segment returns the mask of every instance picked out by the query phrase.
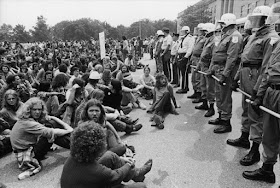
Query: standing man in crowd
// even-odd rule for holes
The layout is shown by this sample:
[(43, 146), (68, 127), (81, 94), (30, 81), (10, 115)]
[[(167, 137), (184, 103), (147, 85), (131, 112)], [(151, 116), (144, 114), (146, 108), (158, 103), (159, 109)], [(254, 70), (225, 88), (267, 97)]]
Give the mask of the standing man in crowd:
[[(194, 47), (190, 61), (193, 66), (197, 66), (199, 62), (200, 58), (203, 48), (205, 41), (205, 24), (201, 23), (197, 26), (198, 31), (198, 35), (196, 39)], [(201, 74), (197, 72), (192, 69), (192, 75), (191, 80), (194, 92), (194, 94), (190, 96), (187, 97), (195, 100), (191, 102), (196, 103), (202, 102), (201, 96), (200, 81)], [(199, 107), (198, 109), (200, 109)]]
[[(251, 23), (251, 28), (257, 29), (255, 34), (251, 36), (247, 43), (241, 56), (241, 65), (235, 77), (233, 84), (234, 91), (238, 86), (238, 81), (240, 79), (241, 89), (255, 98), (260, 83), (272, 52), (273, 45), (279, 38), (279, 37), (275, 30), (274, 25), (270, 25), (265, 23), (266, 20), (270, 14), (271, 8), (267, 6), (259, 6), (254, 9), (252, 14), (248, 18)], [(243, 111), (242, 116), (242, 121), (241, 136), (236, 139), (231, 139), (227, 140), (227, 144), (248, 149), (250, 148), (249, 135), (253, 143), (252, 147), (250, 151), (240, 162), (241, 165), (246, 166), (252, 165), (260, 160), (259, 146), (262, 140), (263, 120), (263, 113), (250, 104), (245, 101), (248, 97), (243, 95), (242, 102)]]
[(220, 79), (219, 82), (216, 82), (216, 97), (217, 105), (219, 116), (217, 119), (209, 121), (209, 124), (220, 125), (220, 127), (214, 129), (214, 133), (222, 133), (231, 132), (232, 128), (230, 122), (232, 115), (232, 91), (230, 87), (232, 85), (234, 74), (234, 70), (239, 60), (240, 55), (242, 51), (242, 45), (243, 41), (242, 36), (235, 28), (236, 22), (236, 15), (229, 13), (225, 13), (227, 14), (222, 15), (221, 20), (217, 23), (221, 24), (223, 34), (220, 42), (214, 51), (211, 62), (210, 71), (209, 70), (210, 75), (213, 74)]
[(182, 34), (182, 36), (179, 47), (178, 52), (177, 59), (178, 57), (178, 67), (180, 70), (182, 77), (181, 89), (180, 89), (175, 93), (181, 94), (186, 93), (189, 91), (188, 84), (189, 80), (188, 79), (188, 74), (187, 70), (189, 65), (189, 57), (190, 57), (193, 50), (193, 45), (194, 47), (195, 40), (191, 34), (190, 33), (190, 28), (187, 26), (183, 26), (181, 30)]
[(156, 34), (157, 38), (155, 42), (155, 51), (154, 55), (156, 63), (156, 73), (161, 73), (163, 71), (163, 67), (161, 53), (161, 48), (163, 40), (164, 35), (163, 31), (159, 30), (158, 30)]
[(164, 35), (163, 42), (161, 48), (161, 55), (160, 55), (162, 59), (163, 65), (163, 71), (169, 82), (171, 79), (171, 70), (170, 66), (171, 48), (172, 42), (173, 40), (170, 34), (169, 33), (169, 28), (163, 28)]
[(178, 40), (179, 36), (179, 34), (175, 33), (173, 33), (173, 40), (171, 48), (171, 55), (170, 62), (172, 65), (172, 79), (173, 79), (171, 83), (171, 84), (175, 84), (174, 88), (175, 87), (179, 87), (180, 86), (179, 81), (179, 73), (177, 65), (177, 58), (176, 56), (178, 52), (179, 44), (180, 46), (180, 41)]

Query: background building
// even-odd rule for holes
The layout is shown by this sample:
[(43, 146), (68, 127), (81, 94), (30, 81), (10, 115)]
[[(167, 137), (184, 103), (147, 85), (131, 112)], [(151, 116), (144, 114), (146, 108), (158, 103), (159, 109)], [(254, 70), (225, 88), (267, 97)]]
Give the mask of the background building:
[[(202, 0), (197, 3), (198, 4), (203, 1), (207, 3), (208, 9), (208, 10), (211, 14), (211, 22), (215, 24), (215, 20), (219, 20), (224, 13), (232, 13), (236, 15), (237, 19), (245, 17), (252, 12), (255, 7), (258, 6), (263, 5), (270, 6), (275, 3), (280, 1), (280, 0), (212, 0), (204, 1), (206, 0)], [(179, 13), (178, 12), (177, 21), (177, 30), (179, 31), (181, 27), (182, 19), (182, 17), (184, 13), (187, 9), (185, 9), (185, 10)]]

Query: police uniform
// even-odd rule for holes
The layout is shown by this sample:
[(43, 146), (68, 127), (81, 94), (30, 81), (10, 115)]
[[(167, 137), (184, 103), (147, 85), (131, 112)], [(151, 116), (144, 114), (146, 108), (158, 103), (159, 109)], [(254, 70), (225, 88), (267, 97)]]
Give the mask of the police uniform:
[[(205, 117), (209, 117), (215, 114), (212, 113), (215, 113), (213, 108), (215, 100), (215, 81), (211, 76), (201, 75), (200, 79), (201, 97), (203, 103), (201, 106), (201, 108), (204, 104), (208, 109), (208, 105), (207, 101), (208, 101), (210, 105), (210, 109), (214, 111), (212, 112), (209, 110), (205, 115)], [(198, 69), (202, 71), (203, 72), (208, 72), (210, 65), (213, 52), (214, 48), (215, 48), (215, 44), (219, 43), (219, 42), (218, 38), (213, 34), (215, 33), (211, 33), (206, 35), (206, 39), (198, 66)], [(196, 107), (197, 110), (200, 107)]]
[[(279, 37), (275, 30), (273, 25), (265, 25), (254, 34), (250, 37), (245, 47), (241, 56), (241, 62), (240, 67), (238, 73), (235, 77), (239, 77), (241, 90), (242, 90), (249, 94), (254, 96), (257, 91), (263, 76), (265, 69), (267, 65), (272, 52), (272, 48), (274, 43), (279, 39)], [(256, 160), (255, 162), (259, 161), (259, 154), (258, 147), (262, 140), (263, 124), (263, 114), (261, 111), (257, 110), (250, 105), (245, 101), (247, 98), (244, 94), (242, 97), (242, 106), (243, 110), (241, 122), (243, 127), (241, 128), (242, 134), (239, 139), (231, 140), (231, 139), (226, 142), (231, 145), (247, 148), (250, 148), (250, 144), (248, 140), (248, 136), (250, 135), (250, 139), (254, 142), (251, 151), (251, 155), (244, 156), (246, 157), (239, 162), (243, 165), (250, 165)], [(251, 158), (254, 156), (252, 154), (255, 154), (255, 159)], [(236, 80), (239, 78), (235, 78)]]
[(189, 58), (193, 50), (195, 39), (191, 34), (188, 34), (182, 37), (182, 38), (179, 46), (177, 58), (178, 58), (178, 67), (181, 73), (182, 77), (181, 89), (176, 92), (177, 93), (185, 93), (189, 90), (188, 85), (188, 73), (187, 71)]
[[(164, 73), (170, 82), (171, 76), (170, 60), (171, 54), (171, 47), (173, 40), (170, 34), (169, 34), (163, 38), (161, 49), (161, 53), (165, 53), (162, 55), (163, 71)], [(170, 47), (168, 48), (170, 49), (166, 50), (168, 46)]]
[[(203, 49), (204, 44), (206, 40), (204, 36), (199, 36), (196, 40), (192, 54), (191, 58), (190, 60), (193, 66), (197, 66), (199, 62), (200, 57)], [(194, 69), (192, 69), (192, 75), (191, 80), (194, 92), (201, 92), (200, 85), (200, 80), (201, 74), (194, 71)]]
[(177, 65), (177, 59), (176, 54), (177, 56), (179, 46), (180, 44), (179, 40), (175, 40), (177, 41), (173, 41), (171, 48), (171, 56), (170, 61), (172, 65), (172, 79), (173, 79), (171, 84), (176, 84), (177, 87), (179, 84), (179, 73)]
[(213, 55), (211, 61), (211, 66), (210, 70), (215, 73), (213, 74), (221, 80), (223, 80), (226, 85), (221, 86), (219, 82), (216, 81), (215, 85), (216, 95), (216, 103), (218, 110), (219, 115), (219, 120), (209, 121), (210, 124), (217, 124), (222, 126), (215, 129), (213, 133), (219, 133), (230, 132), (231, 130), (230, 120), (232, 116), (232, 91), (230, 87), (232, 83), (234, 75), (234, 70), (239, 58), (242, 51), (242, 42), (243, 44), (242, 36), (235, 28), (231, 28), (227, 32), (223, 34), (220, 42), (217, 47), (215, 47)]

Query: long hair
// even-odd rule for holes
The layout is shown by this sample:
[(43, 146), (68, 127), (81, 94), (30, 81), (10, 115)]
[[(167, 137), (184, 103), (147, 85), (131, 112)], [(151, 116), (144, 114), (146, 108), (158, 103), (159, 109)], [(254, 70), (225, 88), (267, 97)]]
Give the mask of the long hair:
[(31, 109), (34, 105), (39, 104), (43, 105), (42, 106), (42, 110), (41, 115), (39, 119), (40, 120), (45, 119), (45, 118), (47, 114), (47, 109), (45, 104), (41, 99), (37, 97), (33, 97), (28, 100), (22, 105), (21, 106), (18, 110), (17, 113), (17, 117), (20, 119), (25, 119), (32, 118), (31, 115)]
[(100, 126), (95, 122), (91, 121), (80, 123), (78, 127), (74, 129), (73, 133), (71, 134), (70, 151), (71, 156), (78, 162), (81, 163), (91, 163), (95, 161), (103, 152), (106, 148), (106, 137), (104, 132)]
[[(156, 82), (155, 86), (158, 90), (159, 89), (162, 87), (168, 86), (167, 85), (168, 83), (167, 78), (164, 74), (160, 73), (156, 75)], [(166, 80), (166, 84), (164, 85), (162, 85), (160, 81), (161, 79), (165, 79)]]
[(105, 111), (100, 101), (95, 99), (92, 99), (88, 101), (85, 106), (83, 110), (82, 109), (81, 117), (81, 121), (85, 122), (86, 121), (91, 121), (91, 120), (88, 115), (88, 112), (87, 112), (90, 107), (95, 106), (99, 107), (99, 108), (101, 112), (99, 119), (97, 123), (101, 124), (102, 125), (104, 124), (106, 117)]
[[(19, 94), (14, 90), (11, 89), (7, 90), (4, 94), (3, 99), (4, 99), (2, 104), (2, 108), (6, 108), (8, 110), (16, 112), (20, 106), (21, 103), (20, 102)], [(7, 101), (8, 95), (12, 95), (16, 100), (16, 104), (13, 106), (10, 105), (10, 103), (9, 105)]]

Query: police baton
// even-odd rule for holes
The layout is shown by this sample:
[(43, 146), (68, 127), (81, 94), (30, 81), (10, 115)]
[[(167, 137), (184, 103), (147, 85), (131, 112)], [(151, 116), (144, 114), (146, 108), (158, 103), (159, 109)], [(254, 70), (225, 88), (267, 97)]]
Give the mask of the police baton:
[[(259, 106), (260, 109), (276, 117), (280, 119), (280, 114), (277, 113), (263, 106)], [(238, 91), (244, 95), (250, 98), (251, 98), (251, 95), (250, 95), (242, 90), (238, 88), (237, 87), (237, 91)], [(248, 103), (252, 104), (254, 102), (248, 99), (244, 100)]]
[[(211, 75), (213, 79), (214, 79), (219, 82), (220, 80), (220, 79), (213, 75)], [(208, 75), (207, 74), (206, 72), (198, 71), (196, 72), (200, 73), (204, 75)], [(196, 69), (196, 66), (190, 65), (190, 67)], [(226, 83), (223, 83), (223, 85), (226, 85)]]

